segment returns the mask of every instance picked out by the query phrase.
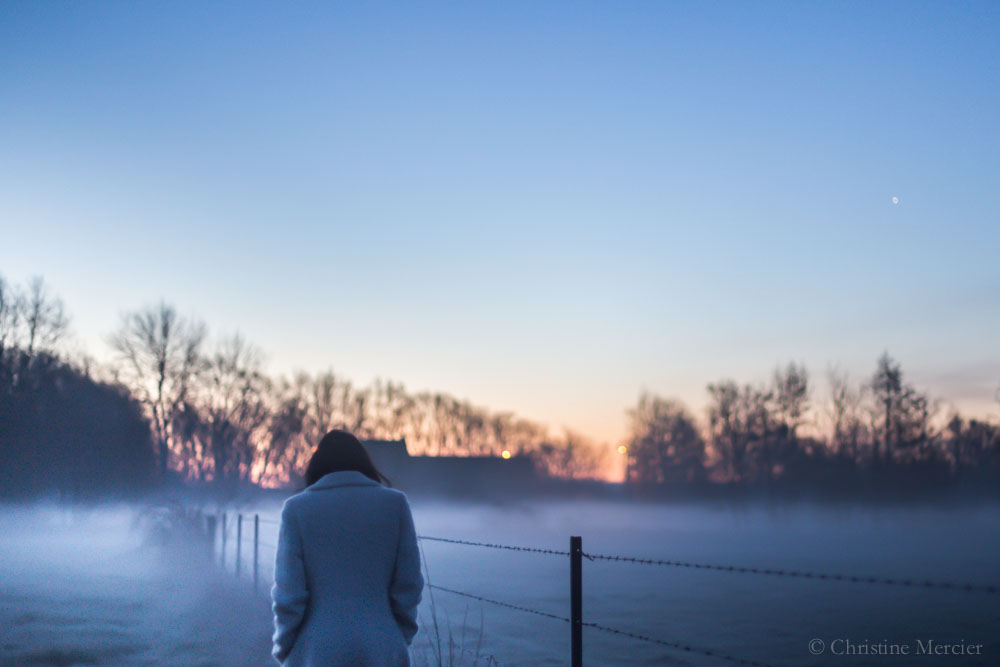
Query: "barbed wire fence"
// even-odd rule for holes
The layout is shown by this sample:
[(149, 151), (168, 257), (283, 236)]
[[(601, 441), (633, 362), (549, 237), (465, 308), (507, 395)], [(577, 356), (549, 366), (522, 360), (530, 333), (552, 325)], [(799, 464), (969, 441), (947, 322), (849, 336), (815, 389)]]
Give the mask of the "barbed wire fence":
[[(582, 560), (631, 564), (656, 567), (683, 568), (733, 574), (752, 575), (865, 585), (874, 585), (941, 590), (996, 595), (1000, 590), (995, 584), (935, 580), (931, 579), (857, 575), (782, 568), (770, 568), (590, 553), (582, 550), (582, 537), (571, 536), (569, 551), (476, 541), (417, 534), (418, 540), (465, 546), (570, 558), (570, 616), (563, 616), (427, 582), (427, 588), (508, 609), (569, 624), (571, 629), (571, 666), (582, 667), (582, 629), (588, 628), (616, 636), (665, 647), (682, 653), (715, 659), (750, 667), (775, 667), (769, 663), (741, 657), (719, 650), (672, 639), (664, 639), (584, 620), (582, 614)], [(235, 574), (243, 577), (243, 544), (249, 541), (252, 548), (252, 565), (249, 574), (257, 591), (264, 572), (273, 583), (273, 566), (261, 564), (260, 551), (262, 547), (276, 553), (277, 544), (260, 539), (260, 524), (280, 526), (280, 522), (255, 515), (236, 514), (236, 521), (228, 521), (226, 513), (222, 513), (218, 526), (221, 565), (227, 569), (227, 544), (234, 537)], [(244, 536), (244, 518), (252, 520), (253, 534)]]
[(459, 545), (568, 557), (571, 561), (571, 617), (566, 617), (466, 592), (430, 584), (434, 589), (506, 608), (571, 624), (571, 664), (575, 667), (582, 665), (582, 650), (579, 630), (585, 627), (626, 638), (662, 646), (685, 653), (752, 667), (774, 667), (762, 661), (740, 657), (720, 650), (698, 646), (685, 642), (658, 638), (593, 622), (584, 622), (576, 601), (580, 596), (582, 585), (581, 577), (578, 573), (583, 560), (628, 563), (652, 566), (696, 569), (719, 572), (792, 578), (796, 579), (946, 590), (993, 595), (999, 591), (997, 585), (910, 578), (897, 578), (881, 576), (866, 576), (774, 568), (764, 568), (673, 560), (640, 558), (631, 556), (596, 554), (583, 551), (581, 537), (572, 537), (569, 551), (482, 542), (420, 535), (419, 539)]

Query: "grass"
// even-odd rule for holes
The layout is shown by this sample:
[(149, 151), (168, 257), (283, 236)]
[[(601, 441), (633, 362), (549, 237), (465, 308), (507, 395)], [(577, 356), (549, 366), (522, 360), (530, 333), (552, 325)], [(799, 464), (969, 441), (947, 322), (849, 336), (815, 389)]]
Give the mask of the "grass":
[(500, 667), (501, 663), (491, 654), (484, 654), (482, 648), (484, 633), (484, 620), (481, 606), (479, 628), (474, 647), (466, 646), (466, 631), (469, 608), (466, 604), (461, 626), (461, 634), (456, 642), (450, 618), (446, 615), (446, 627), (442, 627), (438, 617), (436, 602), (433, 590), (430, 586), (432, 582), (421, 543), (420, 548), (430, 606), (430, 623), (425, 619), (420, 620), (426, 645), (414, 651), (414, 657), (422, 660), (414, 663), (422, 667)]

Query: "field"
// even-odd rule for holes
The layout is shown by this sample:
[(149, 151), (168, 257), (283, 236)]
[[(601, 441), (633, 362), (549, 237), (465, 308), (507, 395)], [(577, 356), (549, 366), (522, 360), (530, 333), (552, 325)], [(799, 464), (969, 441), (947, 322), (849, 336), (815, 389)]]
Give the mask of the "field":
[[(209, 564), (205, 544), (181, 541), (158, 545), (134, 507), (70, 510), (51, 508), (9, 509), (0, 514), (2, 664), (270, 665), (270, 613), (266, 591), (274, 551), (261, 548), (261, 590), (255, 595), (248, 583), (250, 543), (245, 541), (243, 579), (233, 577), (233, 541), (229, 538), (227, 570)], [(996, 584), (1000, 559), (1000, 514), (995, 507), (936, 510), (808, 507), (648, 506), (601, 502), (512, 505), (508, 507), (413, 502), (418, 534), (566, 551), (570, 534), (584, 536), (584, 552), (697, 562)], [(774, 664), (888, 664), (899, 657), (831, 655), (830, 650), (887, 643), (919, 650), (918, 641), (982, 646), (979, 654), (952, 658), (962, 664), (990, 664), (1000, 652), (994, 629), (1000, 625), (1000, 603), (996, 594), (798, 579), (584, 559), (584, 620), (642, 635)], [(458, 646), (452, 650), (459, 664), (484, 664), (491, 658), (504, 665), (564, 665), (569, 657), (568, 623), (427, 588), (421, 610), (421, 629), (413, 648), (414, 664), (436, 663), (437, 636), (446, 655), (449, 628)], [(568, 559), (562, 556), (423, 541), (426, 575), (436, 585), (562, 617), (568, 614)], [(728, 664), (667, 647), (587, 628), (584, 634), (585, 665)], [(275, 525), (262, 522), (261, 542), (275, 542)], [(822, 639), (827, 650), (817, 657), (807, 649), (812, 639)], [(265, 519), (277, 518), (276, 505), (253, 507)]]

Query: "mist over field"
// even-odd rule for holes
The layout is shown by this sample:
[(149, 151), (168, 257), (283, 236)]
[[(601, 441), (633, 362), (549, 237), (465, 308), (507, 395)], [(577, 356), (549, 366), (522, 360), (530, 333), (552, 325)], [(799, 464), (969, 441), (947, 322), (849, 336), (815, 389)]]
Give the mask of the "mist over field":
[(240, 583), (218, 575), (208, 563), (203, 542), (184, 534), (160, 532), (148, 508), (131, 505), (64, 506), (47, 504), (0, 507), (0, 665), (263, 665), (269, 650), (268, 611)]
[[(244, 543), (241, 579), (234, 576), (233, 538), (225, 567), (220, 564), (218, 540), (210, 556), (204, 540), (168, 521), (163, 504), (108, 504), (88, 506), (5, 505), (0, 513), (0, 628), (0, 665), (269, 665), (271, 621), (268, 597), (273, 550), (261, 547), (261, 589), (253, 593), (248, 563), (252, 542)], [(993, 584), (1000, 580), (1000, 512), (995, 505), (956, 508), (704, 503), (652, 504), (601, 501), (517, 502), (491, 505), (416, 499), (411, 503), (419, 535), (566, 551), (570, 535), (582, 535), (585, 553), (752, 567)], [(980, 593), (795, 579), (584, 559), (584, 621), (773, 664), (838, 664), (846, 657), (808, 653), (810, 639), (913, 643), (918, 639), (982, 646), (980, 655), (962, 655), (961, 664), (992, 664), (1000, 648), (995, 630), (1000, 624), (998, 596)], [(414, 664), (434, 664), (438, 636), (447, 654), (449, 626), (462, 664), (486, 664), (489, 657), (505, 665), (565, 665), (569, 648), (569, 624), (427, 588), (419, 611), (420, 629), (411, 651)], [(425, 574), (432, 584), (563, 617), (569, 614), (569, 570), (567, 557), (422, 540)], [(587, 628), (583, 637), (587, 664), (624, 665), (728, 663)], [(247, 533), (254, 512), (264, 520), (277, 519), (279, 499), (241, 504)], [(275, 543), (276, 526), (262, 523), (260, 542)], [(885, 657), (852, 656), (851, 665), (884, 664)], [(205, 511), (220, 509), (200, 502)]]

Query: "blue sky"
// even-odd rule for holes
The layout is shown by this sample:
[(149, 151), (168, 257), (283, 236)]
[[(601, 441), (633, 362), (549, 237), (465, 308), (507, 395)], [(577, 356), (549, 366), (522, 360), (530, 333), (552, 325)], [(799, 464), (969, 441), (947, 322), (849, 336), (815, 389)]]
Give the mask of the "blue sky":
[(164, 298), (223, 334), (239, 330), (265, 350), (273, 372), (333, 367), (358, 383), (389, 376), (415, 389), (436, 389), (614, 443), (625, 432), (625, 412), (644, 387), (702, 408), (708, 381), (765, 381), (778, 363), (805, 361), (822, 396), (824, 370), (834, 363), (860, 380), (887, 348), (918, 384), (969, 412), (989, 413), (1000, 376), (996, 332), (1000, 326), (1000, 39), (1000, 6), (995, 3), (266, 3), (10, 3), (0, 5), (0, 274), (13, 282), (41, 273), (70, 308), (79, 342), (100, 356), (121, 312)]

